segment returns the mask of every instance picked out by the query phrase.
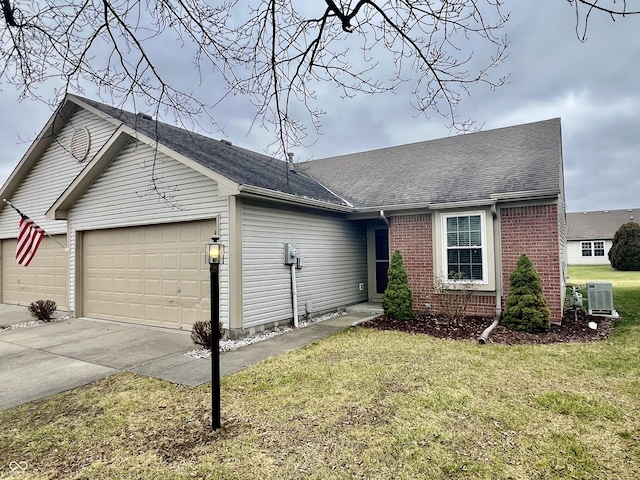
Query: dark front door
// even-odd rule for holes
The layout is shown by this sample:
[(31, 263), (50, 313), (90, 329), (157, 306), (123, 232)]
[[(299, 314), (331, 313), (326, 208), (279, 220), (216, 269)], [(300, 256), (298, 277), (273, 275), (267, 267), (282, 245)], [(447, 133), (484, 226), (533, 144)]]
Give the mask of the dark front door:
[(389, 266), (389, 234), (387, 226), (371, 226), (369, 232), (369, 301), (381, 301), (384, 292), (387, 286), (387, 274)]

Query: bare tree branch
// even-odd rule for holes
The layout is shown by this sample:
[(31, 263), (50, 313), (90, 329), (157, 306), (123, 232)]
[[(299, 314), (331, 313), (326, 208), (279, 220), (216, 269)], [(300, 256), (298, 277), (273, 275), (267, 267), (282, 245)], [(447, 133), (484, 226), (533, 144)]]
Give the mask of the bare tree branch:
[(577, 37), (582, 43), (586, 42), (586, 38), (590, 17), (593, 11), (608, 14), (614, 22), (617, 16), (623, 18), (627, 16), (636, 15), (640, 14), (640, 10), (630, 10), (627, 4), (627, 0), (606, 0), (602, 1), (596, 0), (567, 0), (568, 3), (574, 6), (576, 21), (575, 28)]
[[(319, 0), (300, 2), (289, 0), (229, 0), (212, 5), (201, 0), (15, 0), (0, 0), (5, 24), (0, 34), (0, 82), (18, 86), (20, 98), (37, 98), (56, 106), (67, 91), (83, 94), (86, 88), (96, 88), (98, 96), (119, 107), (127, 101), (153, 107), (155, 117), (171, 116), (182, 126), (201, 126), (200, 118), (223, 130), (214, 115), (216, 106), (231, 94), (248, 97), (256, 109), (252, 124), (268, 129), (275, 141), (266, 150), (283, 159), (291, 148), (313, 142), (320, 130), (325, 96), (348, 97), (401, 91), (408, 82), (413, 82), (413, 100), (408, 102), (421, 114), (440, 114), (452, 128), (467, 129), (470, 122), (456, 118), (457, 106), (473, 84), (494, 88), (504, 85), (508, 78), (495, 70), (507, 57), (508, 39), (500, 32), (510, 16), (502, 11), (507, 0)], [(176, 83), (174, 74), (161, 57), (167, 48), (178, 46), (181, 58), (187, 51), (193, 61), (193, 79), (217, 77), (227, 88), (204, 100)], [(575, 9), (577, 37), (584, 42), (590, 16), (595, 12), (617, 18), (640, 14), (627, 5), (627, 0), (565, 0)], [(51, 82), (60, 87), (52, 93)]]

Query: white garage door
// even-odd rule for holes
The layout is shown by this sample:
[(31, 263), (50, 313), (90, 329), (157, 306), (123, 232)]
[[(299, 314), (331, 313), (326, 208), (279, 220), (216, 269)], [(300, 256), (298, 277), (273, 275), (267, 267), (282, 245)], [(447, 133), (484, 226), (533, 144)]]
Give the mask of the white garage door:
[(197, 320), (208, 321), (210, 317), (208, 265), (204, 263), (204, 248), (215, 229), (215, 220), (92, 231), (83, 233), (83, 315), (89, 317), (187, 329)]
[[(16, 239), (2, 240), (2, 301), (9, 304), (28, 305), (35, 300), (52, 300), (56, 302), (59, 310), (68, 310), (68, 252), (51, 238), (45, 235), (32, 262), (26, 267), (20, 265), (15, 261), (16, 249)], [(53, 236), (61, 245), (66, 245), (66, 235)]]

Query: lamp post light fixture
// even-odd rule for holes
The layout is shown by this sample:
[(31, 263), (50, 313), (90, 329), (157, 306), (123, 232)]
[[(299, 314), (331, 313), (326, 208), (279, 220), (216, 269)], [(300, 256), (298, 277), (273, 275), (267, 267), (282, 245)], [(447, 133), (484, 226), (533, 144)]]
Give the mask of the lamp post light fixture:
[(211, 356), (212, 378), (212, 429), (217, 430), (221, 428), (220, 387), (220, 371), (219, 336), (220, 312), (219, 265), (224, 263), (224, 245), (219, 243), (219, 236), (215, 235), (211, 237), (211, 242), (206, 245), (206, 259), (210, 266), (210, 291), (211, 313)]

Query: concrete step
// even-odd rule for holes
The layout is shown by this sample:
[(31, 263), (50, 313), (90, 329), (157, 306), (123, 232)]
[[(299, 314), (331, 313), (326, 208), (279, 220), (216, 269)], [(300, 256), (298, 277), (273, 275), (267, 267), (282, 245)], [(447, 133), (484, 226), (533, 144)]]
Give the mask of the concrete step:
[(366, 302), (359, 304), (350, 306), (346, 308), (346, 311), (350, 313), (368, 313), (372, 315), (378, 315), (383, 314), (382, 303)]

